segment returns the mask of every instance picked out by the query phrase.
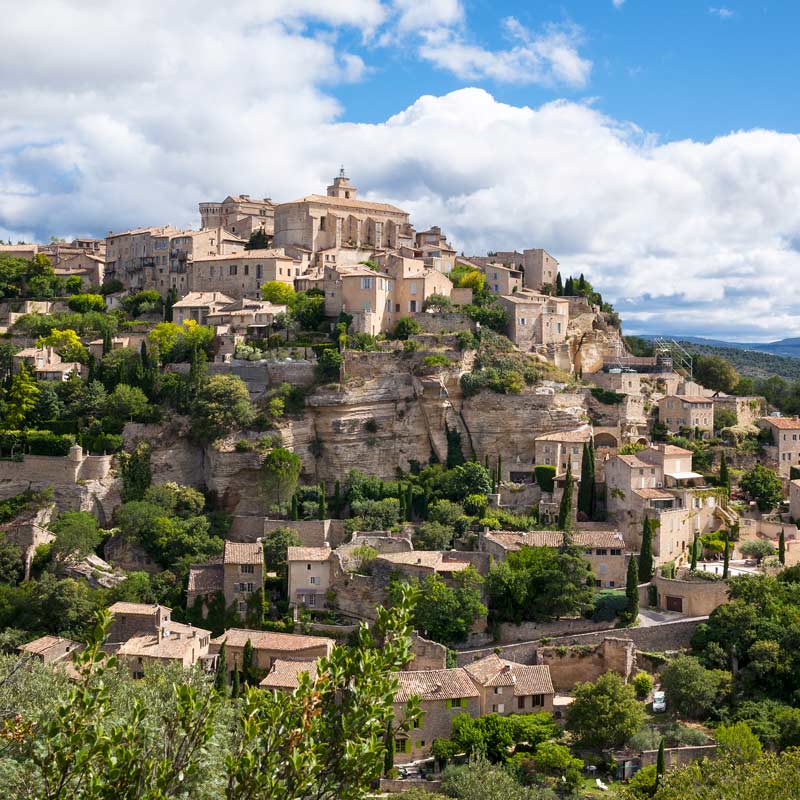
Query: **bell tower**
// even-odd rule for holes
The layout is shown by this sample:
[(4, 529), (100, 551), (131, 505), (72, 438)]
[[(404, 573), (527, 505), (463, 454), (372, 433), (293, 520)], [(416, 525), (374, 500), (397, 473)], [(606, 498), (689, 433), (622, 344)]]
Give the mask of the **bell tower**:
[(341, 165), (338, 176), (334, 178), (333, 183), (327, 187), (327, 196), (331, 197), (335, 197), (343, 199), (356, 199), (357, 195), (357, 188), (351, 185), (348, 177), (346, 177), (345, 170)]

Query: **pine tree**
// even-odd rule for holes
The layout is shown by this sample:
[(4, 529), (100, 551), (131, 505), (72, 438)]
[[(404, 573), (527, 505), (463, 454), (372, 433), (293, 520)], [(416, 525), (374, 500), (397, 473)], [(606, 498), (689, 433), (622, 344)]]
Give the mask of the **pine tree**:
[(665, 742), (664, 737), (662, 737), (659, 744), (656, 767), (656, 786), (660, 785), (665, 772)]
[(721, 455), (719, 473), (719, 484), (726, 489), (727, 494), (730, 495), (730, 479), (726, 456), (723, 450)]
[(215, 675), (214, 686), (217, 691), (221, 693), (227, 693), (227, 674), (226, 651), (226, 646), (224, 640), (220, 647), (217, 660), (217, 667)]
[(240, 671), (234, 663), (233, 677), (230, 696), (233, 700), (239, 697), (241, 693), (241, 688)]
[(779, 561), (781, 565), (785, 565), (785, 557), (786, 553), (785, 540), (785, 532), (783, 526), (780, 531), (779, 540), (778, 555)]
[(561, 275), (559, 271), (556, 278), (556, 296), (563, 296), (564, 292), (564, 287)]
[(568, 531), (572, 530), (572, 510), (573, 488), (571, 466), (571, 462), (568, 461), (565, 481), (565, 485), (559, 508), (558, 519), (558, 528), (563, 531)]
[(593, 500), (595, 479), (592, 453), (589, 444), (584, 443), (582, 457), (580, 482), (578, 496), (578, 511), (584, 514), (591, 521), (593, 514)]
[(691, 555), (690, 570), (695, 571), (697, 567), (698, 534), (695, 532), (693, 540), (691, 547)]
[(730, 539), (729, 532), (726, 531), (725, 536), (724, 558), (723, 567), (723, 571), (722, 575), (723, 579), (727, 579), (729, 572), (730, 550)]
[(652, 537), (652, 525), (648, 516), (645, 516), (643, 522), (642, 543), (639, 556), (639, 579), (641, 583), (648, 583), (652, 580), (653, 570)]
[(628, 602), (627, 610), (629, 619), (631, 623), (637, 619), (639, 610), (638, 572), (636, 559), (630, 557), (628, 563), (626, 586), (626, 595)]
[(243, 649), (242, 662), (242, 672), (245, 685), (251, 685), (254, 683), (255, 675), (253, 669), (253, 662), (254, 652), (252, 644), (249, 638), (248, 638)]
[(341, 513), (341, 505), (342, 505), (340, 481), (336, 479), (334, 488), (333, 507), (333, 511), (335, 518), (339, 518)]
[(327, 518), (327, 511), (326, 490), (325, 483), (321, 482), (319, 486), (318, 515), (319, 519), (323, 520)]

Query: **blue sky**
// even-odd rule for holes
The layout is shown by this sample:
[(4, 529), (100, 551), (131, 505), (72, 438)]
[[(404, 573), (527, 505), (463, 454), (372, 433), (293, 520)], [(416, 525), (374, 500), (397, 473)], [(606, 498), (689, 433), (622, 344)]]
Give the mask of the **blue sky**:
[[(800, 3), (772, 1), (709, 3), (687, 0), (605, 0), (514, 2), (479, 0), (235, 0), (194, 0), (189, 14), (185, 0), (40, 0), (19, 6), (4, 21), (4, 46), (0, 51), (0, 238), (31, 241), (58, 235), (98, 235), (148, 224), (198, 225), (197, 203), (243, 192), (280, 201), (322, 190), (342, 162), (366, 197), (394, 202), (410, 212), (418, 229), (439, 223), (458, 250), (469, 252), (543, 246), (559, 258), (564, 274), (583, 272), (618, 306), (629, 332), (667, 332), (756, 341), (800, 334), (800, 131), (798, 90)], [(40, 47), (43, 28), (53, 40), (82, 42), (79, 48)]]

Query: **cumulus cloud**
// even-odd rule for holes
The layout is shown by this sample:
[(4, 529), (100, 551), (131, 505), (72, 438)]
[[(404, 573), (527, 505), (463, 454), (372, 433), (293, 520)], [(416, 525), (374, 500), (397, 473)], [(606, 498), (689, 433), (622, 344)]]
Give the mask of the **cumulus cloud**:
[(550, 87), (562, 85), (580, 88), (587, 84), (592, 65), (591, 61), (580, 56), (578, 49), (581, 39), (580, 29), (573, 25), (547, 25), (541, 34), (534, 34), (512, 16), (502, 22), (510, 46), (503, 50), (490, 50), (468, 41), (461, 32), (453, 28), (443, 27), (421, 30), (423, 42), (418, 51), (421, 57), (463, 79), (491, 79), (502, 83), (537, 84)]
[(615, 9), (621, 9), (625, 2), (625, 0), (612, 0), (612, 3)]
[(708, 7), (708, 13), (714, 16), (716, 16), (722, 19), (729, 19), (735, 15), (734, 11), (726, 7)]
[[(610, 118), (590, 105), (558, 100), (532, 109), (499, 102), (487, 91), (470, 87), (438, 97), (425, 95), (379, 124), (348, 123), (329, 86), (361, 76), (377, 51), (348, 52), (337, 36), (338, 25), (374, 41), (396, 17), (397, 10), (368, 1), (285, 3), (287, 17), (274, 11), (279, 4), (242, 3), (236, 15), (209, 2), (188, 19), (171, 4), (122, 4), (105, 12), (106, 4), (82, 4), (66, 13), (65, 3), (47, 0), (46, 13), (20, 5), (0, 57), (6, 84), (0, 99), (0, 236), (5, 239), (92, 234), (149, 224), (198, 225), (197, 203), (240, 192), (286, 200), (323, 189), (342, 161), (366, 197), (394, 202), (410, 211), (418, 228), (440, 223), (459, 250), (477, 254), (492, 249), (545, 247), (560, 260), (564, 274), (584, 272), (621, 311), (628, 330), (688, 333), (748, 339), (800, 335), (800, 285), (792, 279), (800, 266), (800, 137), (762, 130), (736, 132), (710, 141), (662, 141), (629, 122)], [(63, 33), (86, 38), (85, 49), (38, 48), (42, 13)], [(41, 60), (21, 57), (39, 51)]]

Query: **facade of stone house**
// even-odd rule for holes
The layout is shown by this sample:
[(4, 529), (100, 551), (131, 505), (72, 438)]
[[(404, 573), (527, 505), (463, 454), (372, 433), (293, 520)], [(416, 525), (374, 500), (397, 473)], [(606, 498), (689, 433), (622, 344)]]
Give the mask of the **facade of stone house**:
[(486, 288), (490, 291), (498, 295), (512, 295), (519, 291), (523, 288), (523, 272), (501, 264), (493, 263), (495, 264), (487, 264), (483, 269), (486, 279)]
[(790, 475), (792, 466), (800, 467), (800, 418), (776, 417), (764, 417), (758, 421), (758, 426), (771, 432), (776, 457), (778, 474), (787, 479)]
[(194, 259), (188, 271), (188, 288), (192, 291), (220, 291), (237, 300), (246, 299), (261, 300), (261, 286), (267, 282), (278, 281), (293, 287), (295, 280), (302, 274), (302, 264), (280, 249), (250, 250), (234, 254), (214, 255)]
[(246, 240), (255, 230), (263, 230), (266, 234), (271, 236), (274, 231), (274, 213), (275, 205), (270, 198), (252, 199), (250, 195), (242, 194), (235, 196), (228, 196), (221, 202), (200, 202), (199, 209), (201, 220), (201, 228), (205, 229), (222, 227), (226, 230)]
[(289, 547), (287, 553), (288, 579), (288, 595), (290, 605), (322, 609), (326, 603), (326, 596), (331, 584), (331, 549), (327, 547)]
[(124, 642), (134, 635), (159, 631), (163, 634), (171, 622), (171, 609), (157, 604), (146, 604), (123, 602), (118, 602), (111, 605), (108, 610), (112, 616), (112, 620), (108, 635), (108, 642), (111, 644)]
[(83, 648), (82, 644), (65, 638), (54, 636), (42, 636), (17, 648), (18, 652), (23, 656), (28, 656), (47, 664), (69, 659)]
[(523, 268), (525, 276), (525, 286), (538, 292), (546, 285), (555, 287), (559, 269), (559, 262), (542, 248), (532, 248), (523, 250)]
[(526, 288), (514, 294), (500, 296), (499, 300), (507, 315), (507, 335), (516, 346), (526, 350), (541, 345), (557, 344), (565, 341), (569, 320), (569, 301), (565, 298), (555, 298), (532, 291)]
[(592, 436), (592, 430), (588, 425), (574, 430), (566, 431), (557, 431), (536, 437), (534, 444), (534, 457), (536, 465), (550, 465), (556, 467), (556, 473), (560, 475), (566, 472), (568, 465), (571, 466), (572, 476), (577, 477), (581, 476), (583, 449), (584, 444), (588, 444)]
[(193, 292), (189, 293), (173, 305), (173, 322), (179, 325), (186, 321), (194, 321), (201, 325), (206, 325), (208, 316), (215, 313), (221, 308), (232, 303), (233, 299), (229, 296), (217, 291), (205, 292)]
[(65, 278), (76, 276), (80, 277), (84, 288), (101, 286), (104, 280), (105, 268), (105, 256), (87, 252), (81, 252), (64, 259), (59, 267), (54, 269), (56, 275)]
[(399, 686), (394, 698), (393, 706), (396, 722), (404, 718), (406, 703), (414, 696), (419, 697), (422, 719), (406, 733), (398, 734), (395, 739), (395, 764), (405, 764), (430, 756), (433, 741), (438, 738), (449, 738), (452, 734), (452, 719), (463, 712), (475, 717), (480, 715), (480, 694), (464, 668), (448, 669), (409, 671), (395, 673)]
[(136, 678), (143, 678), (146, 666), (158, 663), (162, 664), (171, 662), (189, 668), (202, 661), (206, 661), (206, 668), (209, 672), (213, 667), (213, 659), (208, 659), (211, 632), (202, 628), (171, 622), (166, 628), (153, 633), (141, 634), (130, 637), (116, 651), (117, 658), (127, 664), (132, 676)]
[(714, 404), (712, 398), (703, 396), (671, 395), (660, 399), (658, 404), (659, 414), (659, 422), (666, 426), (667, 430), (671, 433), (678, 433), (683, 429), (700, 430), (705, 438), (713, 433), (714, 418), (713, 411)]
[[(589, 563), (594, 577), (595, 588), (617, 588), (625, 585), (627, 570), (627, 560), (625, 543), (622, 534), (613, 530), (579, 530), (570, 534), (571, 543), (582, 550), (584, 559)], [(504, 561), (510, 552), (515, 552), (524, 546), (559, 548), (563, 543), (563, 533), (559, 531), (534, 531), (520, 532), (483, 530), (479, 538), (479, 546), (482, 551), (490, 554), (495, 561)]]
[(358, 196), (358, 191), (342, 171), (327, 188), (326, 195), (309, 195), (294, 201), (279, 204), (275, 209), (274, 238), (273, 244), (277, 247), (292, 245), (304, 247), (315, 253), (321, 250), (348, 245), (358, 247), (367, 246), (375, 249), (400, 247), (402, 243), (413, 244), (413, 230), (410, 226), (408, 213), (390, 204), (361, 200)]
[(545, 665), (525, 665), (501, 659), (495, 653), (463, 667), (478, 690), (480, 697), (480, 715), (495, 714), (505, 715), (546, 711), (552, 713), (555, 693), (550, 675), (550, 668)]
[(225, 643), (226, 661), (232, 679), (233, 668), (241, 668), (244, 648), (248, 640), (253, 648), (253, 667), (264, 672), (269, 671), (277, 660), (306, 662), (329, 656), (336, 642), (332, 639), (327, 637), (283, 633), (238, 628), (232, 628), (210, 641), (212, 653), (218, 654), (222, 644)]
[(756, 424), (759, 419), (763, 417), (766, 411), (766, 401), (764, 397), (758, 396), (741, 396), (717, 395), (712, 398), (714, 410), (721, 409), (728, 410), (736, 415), (737, 424), (742, 425)]

